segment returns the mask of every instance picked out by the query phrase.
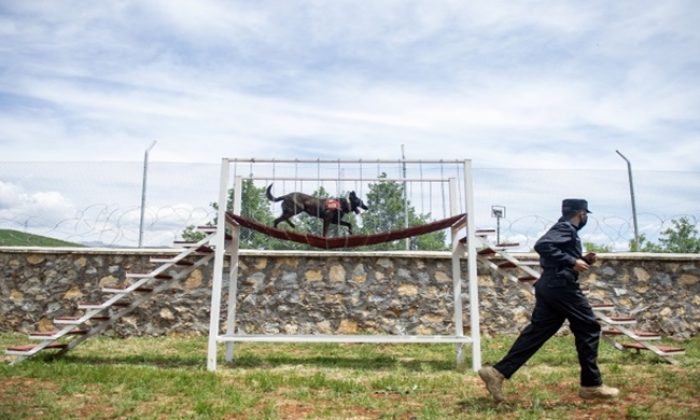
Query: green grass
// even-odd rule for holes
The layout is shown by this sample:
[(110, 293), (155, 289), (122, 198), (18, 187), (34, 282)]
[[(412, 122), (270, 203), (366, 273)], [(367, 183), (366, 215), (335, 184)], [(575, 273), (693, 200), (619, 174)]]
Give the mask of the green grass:
[(31, 246), (54, 247), (82, 247), (83, 245), (78, 244), (43, 236), (26, 233), (13, 230), (0, 229), (0, 246)]
[[(600, 363), (606, 383), (622, 388), (621, 398), (615, 402), (587, 402), (577, 398), (578, 368), (572, 337), (554, 337), (504, 386), (509, 402), (498, 405), (490, 399), (479, 379), (470, 369), (460, 372), (454, 368), (454, 347), (449, 345), (236, 344), (236, 362), (231, 366), (221, 360), (217, 373), (206, 372), (206, 337), (133, 338), (121, 339), (102, 337), (90, 340), (56, 361), (42, 355), (16, 365), (0, 364), (0, 418), (270, 418), (409, 418), (432, 419), (457, 418), (629, 418), (700, 418), (700, 337), (681, 343), (688, 351), (677, 366), (665, 364), (646, 354), (621, 353), (601, 342)], [(483, 359), (492, 364), (506, 352), (515, 337), (500, 337), (483, 341)], [(0, 334), (0, 346), (26, 342), (25, 336), (18, 334)]]

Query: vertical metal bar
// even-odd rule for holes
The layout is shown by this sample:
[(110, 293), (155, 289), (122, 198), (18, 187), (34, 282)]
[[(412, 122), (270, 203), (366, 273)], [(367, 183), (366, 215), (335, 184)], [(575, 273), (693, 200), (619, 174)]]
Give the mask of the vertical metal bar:
[(474, 371), (478, 371), (481, 367), (480, 321), (479, 307), (478, 282), (476, 259), (476, 246), (474, 204), (474, 198), (473, 181), (471, 160), (464, 160), (464, 190), (465, 208), (467, 212), (467, 253), (470, 313), (470, 320), (472, 343), (472, 367)]
[[(454, 312), (454, 318), (455, 336), (459, 337), (463, 336), (463, 317), (461, 277), (461, 270), (459, 249), (458, 245), (457, 230), (451, 228), (452, 258), (452, 269)], [(449, 183), (450, 215), (456, 215), (458, 211), (457, 194), (457, 186), (455, 178), (449, 178)], [(463, 344), (456, 344), (456, 360), (457, 366), (461, 366), (464, 361), (463, 348)]]
[[(149, 153), (152, 148), (156, 145), (157, 141), (154, 140), (149, 147), (145, 150), (144, 155), (143, 177), (142, 182), (141, 206), (140, 211), (140, 221), (139, 228), (138, 247), (140, 248), (142, 247), (144, 218), (146, 198), (147, 179), (148, 167)], [(26, 223), (25, 221), (25, 233), (26, 231)]]
[(221, 165), (220, 186), (218, 206), (217, 233), (215, 240), (215, 261), (213, 271), (210, 312), (210, 323), (208, 345), (207, 368), (210, 371), (215, 371), (217, 366), (217, 346), (219, 330), (222, 283), (225, 248), (225, 231), (226, 221), (225, 216), (227, 201), (227, 197), (229, 170), (229, 160), (223, 157)]
[[(404, 227), (408, 228), (409, 221), (408, 214), (407, 194), (406, 171), (406, 160), (404, 152), (404, 146), (402, 143), (401, 147), (402, 157), (402, 176), (404, 180), (403, 183), (403, 190), (404, 212)], [(405, 238), (405, 249), (410, 251), (410, 238)]]
[(500, 237), (500, 220), (501, 218), (498, 214), (497, 217), (497, 238), (496, 245), (500, 245), (501, 244)]
[[(425, 182), (420, 182), (420, 186), (421, 206), (421, 216), (425, 214), (424, 207), (424, 194), (423, 189), (424, 183)], [(419, 177), (422, 181), (423, 179), (423, 170), (422, 163), (423, 162), (419, 163)]]
[(359, 165), (359, 169), (360, 187), (360, 197), (364, 199), (363, 189), (364, 187), (363, 170), (362, 162), (360, 159)]
[(631, 162), (618, 150), (615, 152), (624, 159), (627, 164), (631, 201), (633, 217), (633, 221), (635, 240), (635, 251), (639, 251), (639, 237), (637, 216), (635, 198), (631, 165)]
[[(239, 252), (240, 244), (239, 240), (240, 234), (240, 226), (234, 226), (231, 233), (232, 234), (231, 243), (229, 247), (230, 252), (229, 271), (229, 284), (227, 314), (227, 325), (226, 334), (231, 335), (235, 334), (235, 329), (237, 302), (237, 286), (239, 262)], [(242, 191), (242, 177), (236, 177), (234, 181), (234, 190), (233, 213), (237, 215), (241, 215)], [(233, 360), (234, 350), (234, 341), (228, 341), (226, 344), (226, 351), (225, 360), (230, 363)]]
[[(445, 203), (445, 191), (444, 186), (445, 184), (446, 183), (442, 182), (440, 183), (441, 187), (442, 208), (442, 212), (443, 218), (449, 217), (447, 215)], [(441, 160), (440, 167), (440, 179), (444, 179), (444, 165), (442, 161)]]

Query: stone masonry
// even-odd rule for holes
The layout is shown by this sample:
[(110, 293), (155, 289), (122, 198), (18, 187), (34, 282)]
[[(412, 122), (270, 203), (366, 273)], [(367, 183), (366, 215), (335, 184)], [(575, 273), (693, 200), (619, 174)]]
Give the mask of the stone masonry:
[[(454, 334), (451, 261), (448, 254), (419, 252), (401, 253), (277, 252), (243, 251), (240, 262), (238, 290), (238, 329), (247, 333), (327, 334)], [(9, 248), (0, 248), (0, 331), (51, 331), (53, 318), (76, 313), (78, 303), (104, 301), (100, 288), (124, 284), (126, 272), (144, 272), (153, 267), (148, 261), (152, 256), (173, 256), (176, 250), (132, 250)], [(592, 302), (614, 302), (622, 314), (633, 314), (640, 322), (640, 328), (680, 338), (696, 335), (700, 330), (700, 255), (642, 254), (611, 254), (602, 256), (591, 271), (580, 280)], [(195, 271), (175, 288), (150, 301), (118, 323), (108, 334), (120, 335), (206, 334), (208, 330), (212, 263), (203, 269)], [(528, 322), (535, 297), (529, 292), (480, 267), (479, 284), (483, 335), (515, 334)], [(468, 328), (469, 300), (465, 283), (463, 298), (466, 330)], [(536, 259), (535, 254), (523, 254), (520, 259)], [(466, 261), (462, 261), (462, 276), (466, 278)], [(222, 323), (226, 309), (224, 292)]]

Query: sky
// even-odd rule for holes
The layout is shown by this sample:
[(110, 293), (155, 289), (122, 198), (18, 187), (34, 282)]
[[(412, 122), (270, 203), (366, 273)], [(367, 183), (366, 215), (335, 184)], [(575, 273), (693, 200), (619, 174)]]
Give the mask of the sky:
[[(72, 196), (66, 192), (70, 163), (53, 167), (54, 185), (41, 185), (16, 173), (17, 163), (111, 162), (96, 169), (102, 178), (139, 185), (138, 165), (124, 174), (114, 162), (139, 163), (152, 140), (157, 140), (149, 159), (160, 164), (217, 164), (222, 157), (263, 158), (395, 159), (400, 157), (403, 144), (409, 159), (471, 159), (475, 168), (526, 171), (548, 170), (578, 193), (617, 197), (611, 215), (629, 212), (624, 162), (614, 151), (620, 149), (649, 184), (638, 185), (653, 213), (700, 215), (697, 186), (700, 181), (700, 9), (694, 1), (374, 1), (223, 1), (201, 0), (99, 1), (0, 1), (0, 166), (0, 220), (19, 220), (19, 214), (44, 205), (67, 213), (103, 199)], [(540, 214), (557, 206), (565, 191), (556, 194), (537, 176), (539, 186), (528, 199), (514, 189), (496, 198), (513, 198), (513, 207), (530, 200), (541, 204), (524, 214)], [(605, 171), (614, 171), (622, 186), (612, 191), (606, 184)], [(682, 203), (665, 211), (658, 203)], [(596, 171), (596, 185), (584, 178)], [(191, 208), (206, 207), (207, 201), (190, 204)], [(486, 178), (477, 187), (490, 189)], [(527, 185), (528, 177), (513, 180)]]

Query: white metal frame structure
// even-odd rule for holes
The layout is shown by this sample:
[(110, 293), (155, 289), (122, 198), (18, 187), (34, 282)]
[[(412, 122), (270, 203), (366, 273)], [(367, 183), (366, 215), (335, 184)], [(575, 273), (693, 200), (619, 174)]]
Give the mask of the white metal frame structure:
[[(405, 160), (287, 160), (241, 159), (222, 158), (218, 204), (217, 233), (214, 240), (215, 251), (211, 299), (207, 365), (209, 372), (217, 369), (217, 345), (221, 342), (226, 343), (225, 361), (233, 361), (235, 342), (253, 342), (368, 343), (454, 343), (456, 347), (456, 359), (458, 367), (464, 363), (464, 344), (472, 344), (472, 367), (475, 372), (481, 367), (481, 353), (479, 307), (473, 196), (473, 182), (470, 160), (441, 160), (437, 161)], [(232, 163), (254, 164), (259, 163), (302, 163), (339, 165), (344, 164), (418, 164), (459, 165), (463, 167), (464, 208), (466, 212), (465, 223), (451, 227), (451, 241), (454, 312), (454, 335), (279, 335), (257, 334), (235, 334), (239, 253), (239, 226), (230, 223), (232, 237), (227, 244), (225, 232), (227, 225), (226, 212), (230, 175), (230, 167)], [(467, 265), (468, 293), (470, 304), (469, 317), (471, 336), (464, 336), (463, 329), (462, 282), (460, 261), (466, 255)], [(227, 251), (229, 255), (228, 310), (225, 335), (219, 332), (225, 255)], [(450, 215), (458, 215), (459, 207), (457, 190), (459, 181), (453, 178), (441, 178), (438, 182), (449, 182)], [(233, 214), (241, 214), (240, 194), (234, 193)], [(233, 187), (235, 192), (241, 191), (243, 178), (236, 175)], [(466, 226), (466, 246), (460, 242), (459, 233)], [(366, 177), (361, 181), (387, 181), (387, 178)], [(270, 179), (265, 177), (256, 178), (252, 174), (245, 179)]]

